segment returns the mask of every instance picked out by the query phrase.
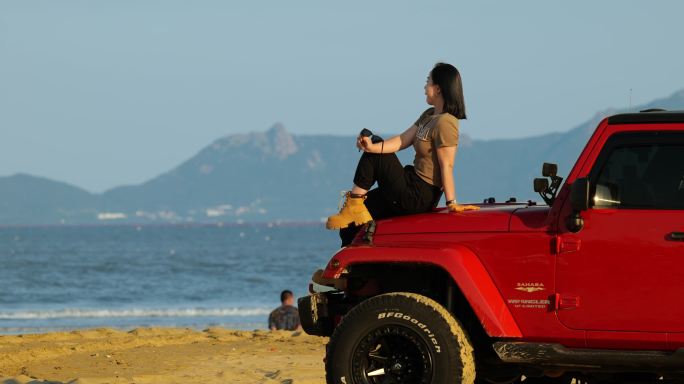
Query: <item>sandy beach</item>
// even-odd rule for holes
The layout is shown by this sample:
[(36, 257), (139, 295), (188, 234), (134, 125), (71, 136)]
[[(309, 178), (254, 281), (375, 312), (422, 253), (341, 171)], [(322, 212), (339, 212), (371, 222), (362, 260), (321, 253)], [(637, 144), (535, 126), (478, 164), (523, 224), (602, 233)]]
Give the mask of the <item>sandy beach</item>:
[(237, 331), (220, 328), (212, 328), (202, 331), (173, 328), (141, 328), (126, 332), (112, 329), (98, 329), (30, 335), (16, 335), (0, 336), (0, 384), (74, 383), (83, 384), (107, 383), (111, 384), (150, 383), (243, 383), (318, 384), (325, 381), (323, 359), (327, 338), (310, 336), (301, 332)]

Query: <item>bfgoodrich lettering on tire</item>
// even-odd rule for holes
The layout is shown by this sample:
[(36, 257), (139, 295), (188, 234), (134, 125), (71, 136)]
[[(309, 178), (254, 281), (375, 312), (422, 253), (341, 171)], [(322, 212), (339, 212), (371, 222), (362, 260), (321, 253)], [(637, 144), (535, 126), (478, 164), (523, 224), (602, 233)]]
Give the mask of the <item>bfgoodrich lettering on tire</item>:
[(440, 304), (424, 296), (410, 293), (391, 293), (374, 297), (363, 302), (351, 310), (335, 330), (328, 346), (326, 365), (326, 379), (328, 384), (390, 384), (473, 383), (475, 378), (473, 350), (467, 336), (456, 319)]

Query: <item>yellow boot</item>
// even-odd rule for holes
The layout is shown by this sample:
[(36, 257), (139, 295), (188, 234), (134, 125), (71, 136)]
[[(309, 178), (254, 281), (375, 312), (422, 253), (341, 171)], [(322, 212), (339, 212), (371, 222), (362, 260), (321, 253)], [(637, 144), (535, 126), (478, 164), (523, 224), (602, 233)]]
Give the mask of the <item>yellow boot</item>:
[(352, 197), (350, 192), (346, 192), (345, 196), (345, 200), (339, 213), (328, 218), (326, 225), (326, 229), (340, 229), (348, 227), (351, 224), (362, 225), (373, 220), (364, 203), (366, 196), (360, 197)]

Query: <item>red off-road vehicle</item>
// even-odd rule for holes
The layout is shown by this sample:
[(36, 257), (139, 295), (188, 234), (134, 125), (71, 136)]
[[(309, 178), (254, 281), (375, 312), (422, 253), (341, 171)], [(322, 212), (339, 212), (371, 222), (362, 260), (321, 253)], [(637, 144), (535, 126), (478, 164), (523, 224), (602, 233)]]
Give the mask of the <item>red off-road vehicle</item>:
[(602, 120), (563, 184), (553, 164), (545, 164), (542, 179), (535, 179), (535, 187), (548, 205), (529, 203), (483, 203), (480, 210), (454, 214), (443, 209), (425, 214), (387, 219), (367, 226), (351, 245), (336, 252), (323, 271), (314, 274), (311, 295), (298, 300), (302, 324), (308, 334), (331, 336), (326, 355), (326, 382), (338, 384), (399, 383), (548, 383), (663, 382), (684, 382), (684, 112), (651, 111), (616, 115)]

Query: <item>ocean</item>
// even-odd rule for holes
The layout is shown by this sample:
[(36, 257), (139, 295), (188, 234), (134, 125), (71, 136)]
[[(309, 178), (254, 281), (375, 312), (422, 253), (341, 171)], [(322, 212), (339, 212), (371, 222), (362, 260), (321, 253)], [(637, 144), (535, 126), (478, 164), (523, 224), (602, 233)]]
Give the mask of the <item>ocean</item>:
[(98, 226), (10, 227), (0, 228), (0, 334), (36, 333), (98, 327), (112, 327), (122, 329), (152, 326), (188, 327), (202, 329), (213, 325), (236, 329), (266, 329), (268, 313), (280, 304), (279, 296), (282, 289), (291, 289), (297, 298), (306, 295), (311, 275), (317, 268), (322, 268), (339, 246), (337, 232), (327, 230), (321, 225), (281, 225), (271, 223), (222, 226), (213, 225), (141, 226)]

